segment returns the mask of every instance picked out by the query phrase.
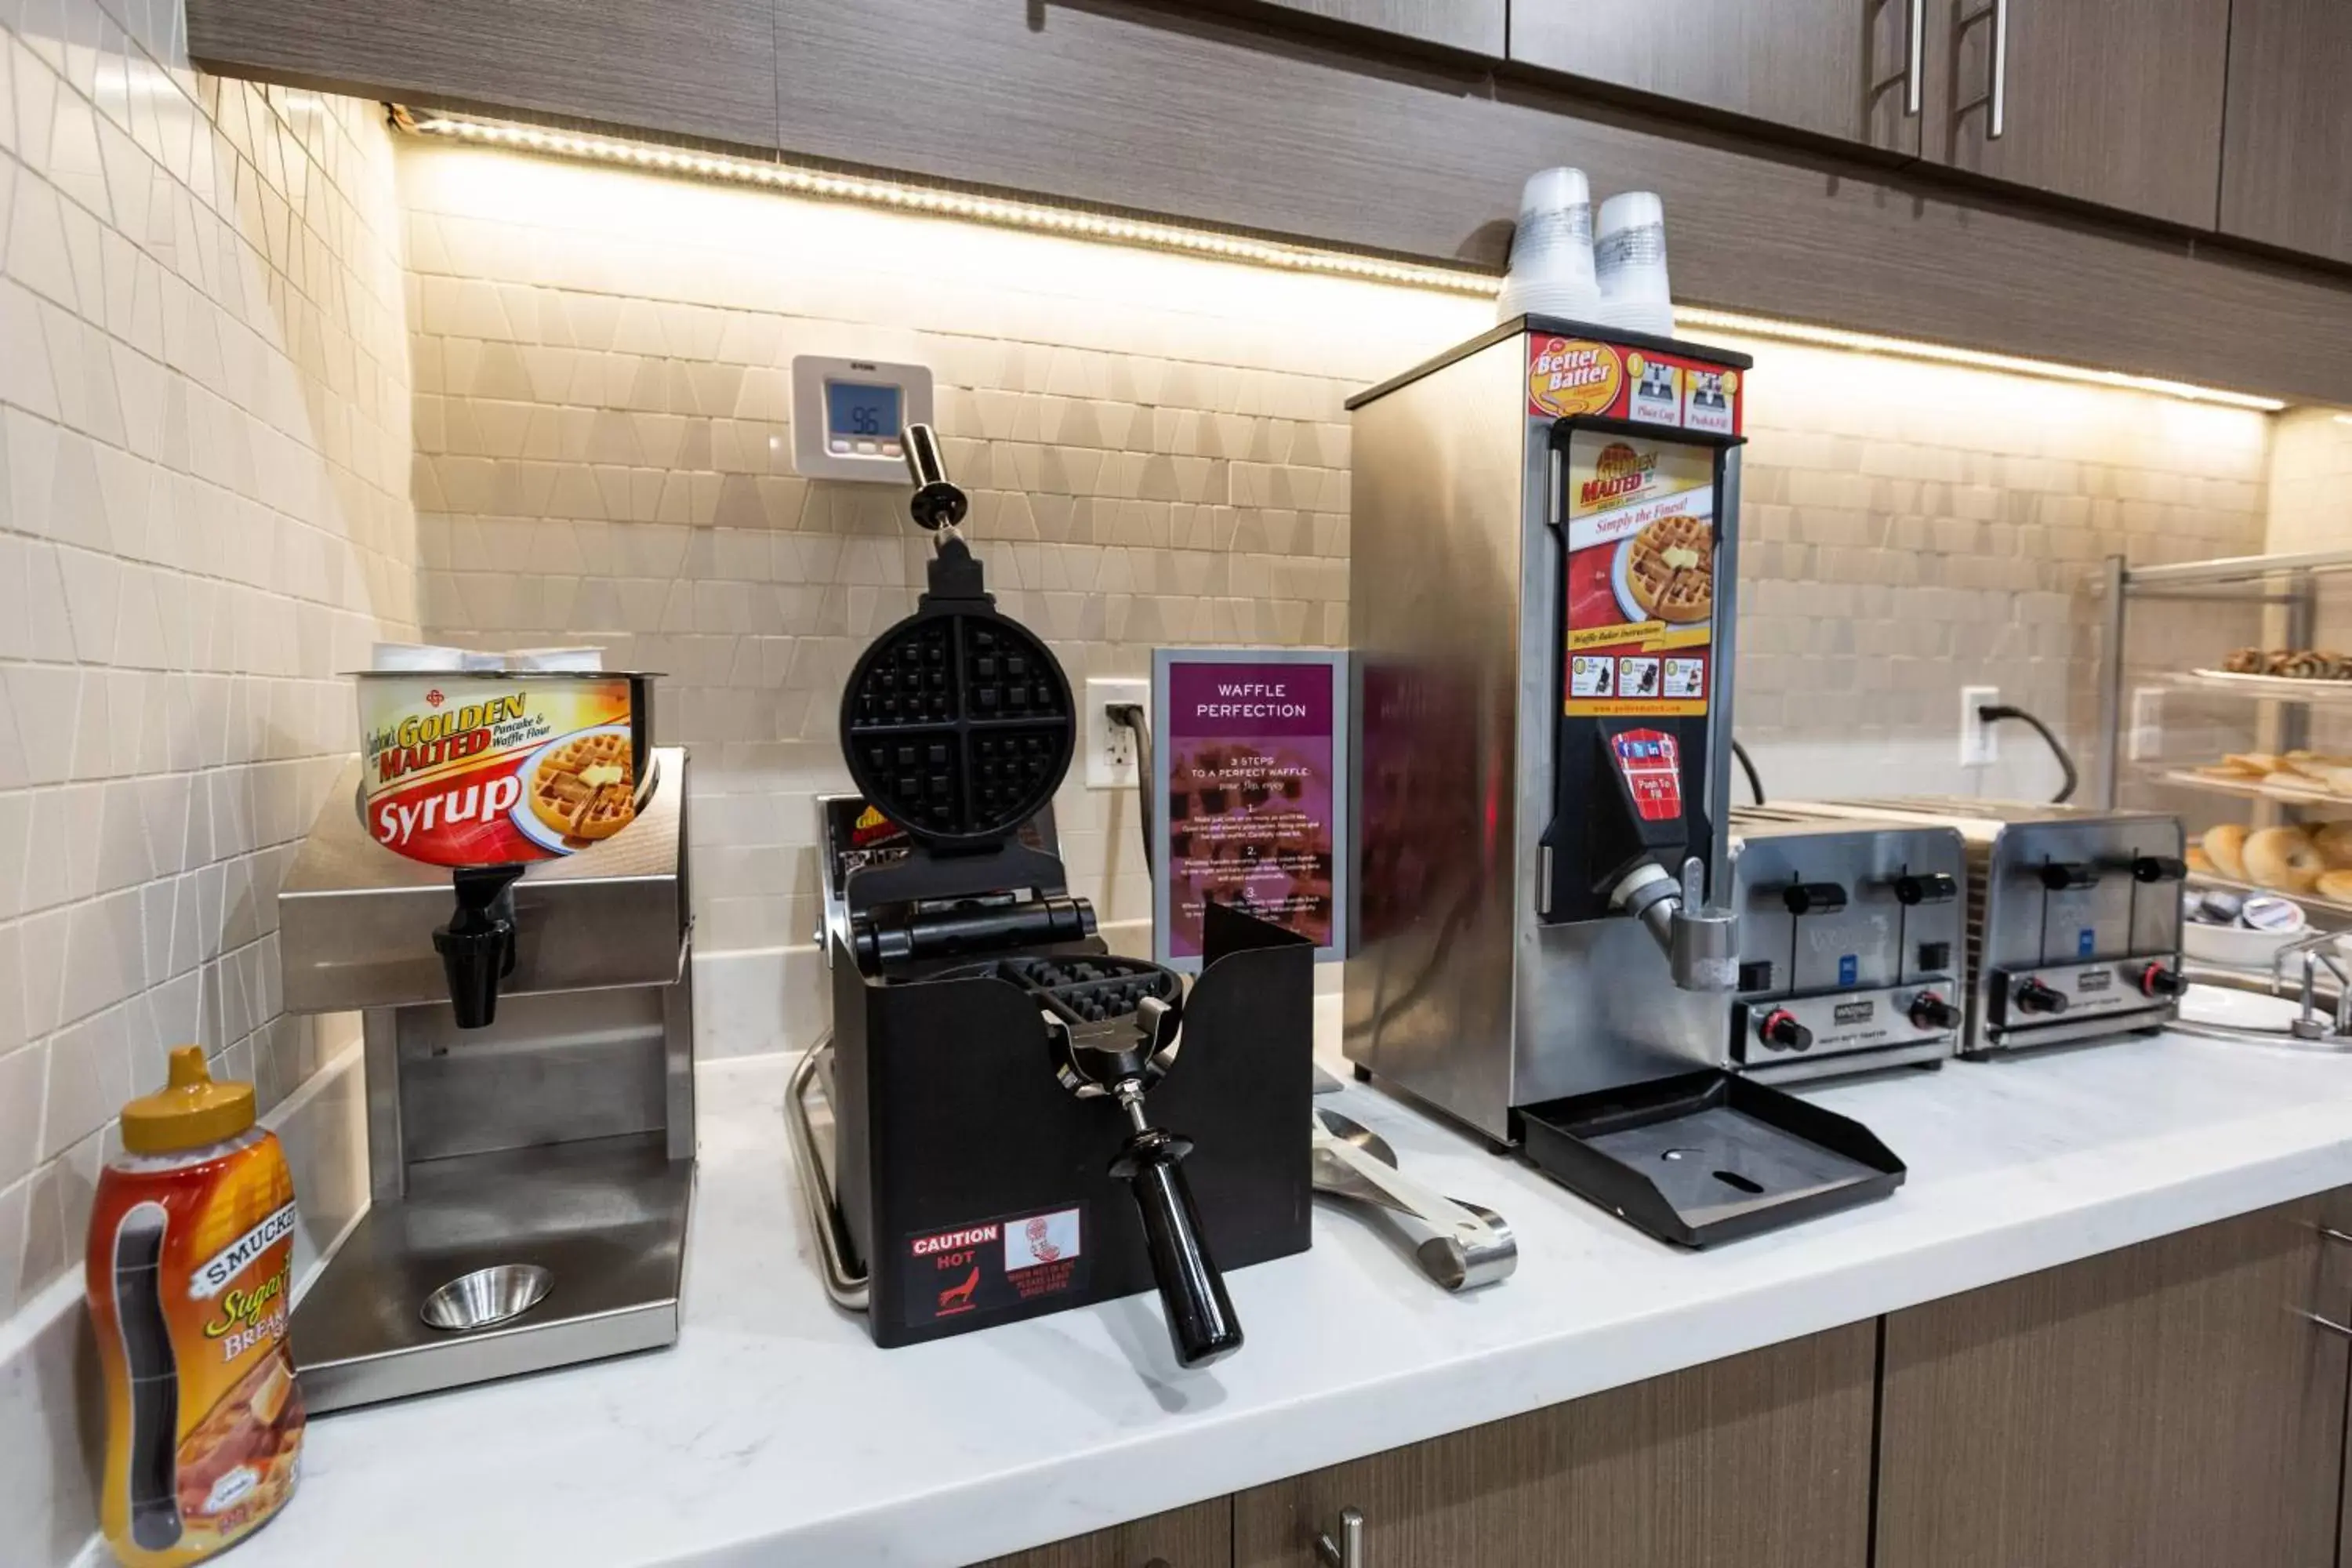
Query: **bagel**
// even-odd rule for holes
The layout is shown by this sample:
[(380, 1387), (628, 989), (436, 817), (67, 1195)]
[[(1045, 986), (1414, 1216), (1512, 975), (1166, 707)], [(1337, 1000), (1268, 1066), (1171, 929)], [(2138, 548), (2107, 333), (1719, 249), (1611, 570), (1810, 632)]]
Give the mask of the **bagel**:
[(2352, 870), (2352, 821), (2335, 821), (2317, 826), (2311, 834), (2315, 846), (2331, 870)]
[(2207, 831), (2200, 839), (2200, 847), (2221, 875), (2235, 881), (2248, 880), (2243, 851), (2249, 831), (2243, 825), (2223, 824)]
[(2336, 902), (2352, 903), (2352, 869), (2335, 869), (2324, 873), (2318, 878), (2316, 888), (2321, 896)]
[(2294, 894), (2309, 894), (2315, 889), (2321, 874), (2330, 868), (2307, 833), (2301, 827), (2284, 826), (2263, 829), (2247, 837), (2242, 852), (2249, 879), (2265, 889)]
[(2222, 760), (2222, 766), (2230, 771), (2252, 778), (2260, 778), (2279, 770), (2280, 759), (2276, 754), (2265, 752), (2226, 753)]
[(2208, 853), (2199, 844), (2191, 844), (2186, 849), (2185, 861), (2189, 872), (2201, 874), (2213, 874), (2217, 868)]

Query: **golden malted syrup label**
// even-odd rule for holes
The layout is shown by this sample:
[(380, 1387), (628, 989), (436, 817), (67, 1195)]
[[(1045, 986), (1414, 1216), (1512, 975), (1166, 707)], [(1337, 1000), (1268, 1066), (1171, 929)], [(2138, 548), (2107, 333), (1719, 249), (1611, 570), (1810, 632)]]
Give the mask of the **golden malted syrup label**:
[(635, 818), (638, 786), (632, 741), (632, 687), (626, 677), (561, 679), (449, 673), (367, 677), (360, 681), (361, 720), (364, 739), (362, 816), (369, 833), (380, 844), (419, 861), (446, 866), (490, 865), (542, 859), (569, 854), (617, 832)]

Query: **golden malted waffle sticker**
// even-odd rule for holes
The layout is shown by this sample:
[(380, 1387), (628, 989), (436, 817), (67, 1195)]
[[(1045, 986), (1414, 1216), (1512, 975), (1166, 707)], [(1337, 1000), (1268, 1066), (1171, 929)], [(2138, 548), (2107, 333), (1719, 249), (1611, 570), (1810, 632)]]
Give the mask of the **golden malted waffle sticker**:
[(430, 864), (453, 867), (524, 862), (570, 854), (617, 833), (635, 818), (639, 788), (633, 741), (632, 686), (628, 678), (452, 673), (362, 676), (359, 699), (364, 743), (362, 816), (370, 835), (389, 849)]
[(1662, 435), (1629, 437), (1579, 430), (1570, 438), (1565, 473), (1567, 627), (1562, 710), (1572, 717), (1704, 715), (1708, 710), (1716, 577), (1714, 453)]

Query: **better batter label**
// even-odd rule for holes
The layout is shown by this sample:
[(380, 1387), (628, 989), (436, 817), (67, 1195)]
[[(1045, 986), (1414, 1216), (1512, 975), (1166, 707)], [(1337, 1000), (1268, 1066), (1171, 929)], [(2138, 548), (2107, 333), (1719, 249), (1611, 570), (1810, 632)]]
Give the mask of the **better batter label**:
[(968, 1315), (978, 1319), (1084, 1290), (1089, 1262), (1087, 1211), (1083, 1204), (916, 1233), (903, 1240), (901, 1316), (906, 1326), (918, 1327)]
[(1599, 416), (1726, 435), (1738, 434), (1742, 422), (1742, 375), (1736, 368), (1664, 352), (1536, 331), (1528, 335), (1528, 413), (1531, 417), (1555, 419), (1581, 416)]
[(1576, 431), (1570, 437), (1563, 484), (1567, 559), (1566, 715), (1597, 717), (1704, 715), (1708, 708), (1715, 592), (1714, 455), (1710, 450), (1674, 440)]
[(633, 753), (631, 686), (626, 678), (523, 678), (452, 673), (362, 677), (359, 699), (364, 743), (362, 817), (375, 841), (415, 859), (446, 867), (522, 862), (567, 855), (616, 833), (635, 819), (638, 784)]

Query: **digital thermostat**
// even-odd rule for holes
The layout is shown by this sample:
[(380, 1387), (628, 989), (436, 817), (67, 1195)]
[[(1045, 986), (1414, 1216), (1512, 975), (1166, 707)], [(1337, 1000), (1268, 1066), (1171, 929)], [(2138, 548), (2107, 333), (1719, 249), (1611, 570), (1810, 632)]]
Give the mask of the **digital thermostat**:
[(900, 434), (908, 425), (932, 421), (932, 376), (927, 366), (805, 355), (793, 358), (791, 415), (796, 470), (807, 478), (908, 483)]

